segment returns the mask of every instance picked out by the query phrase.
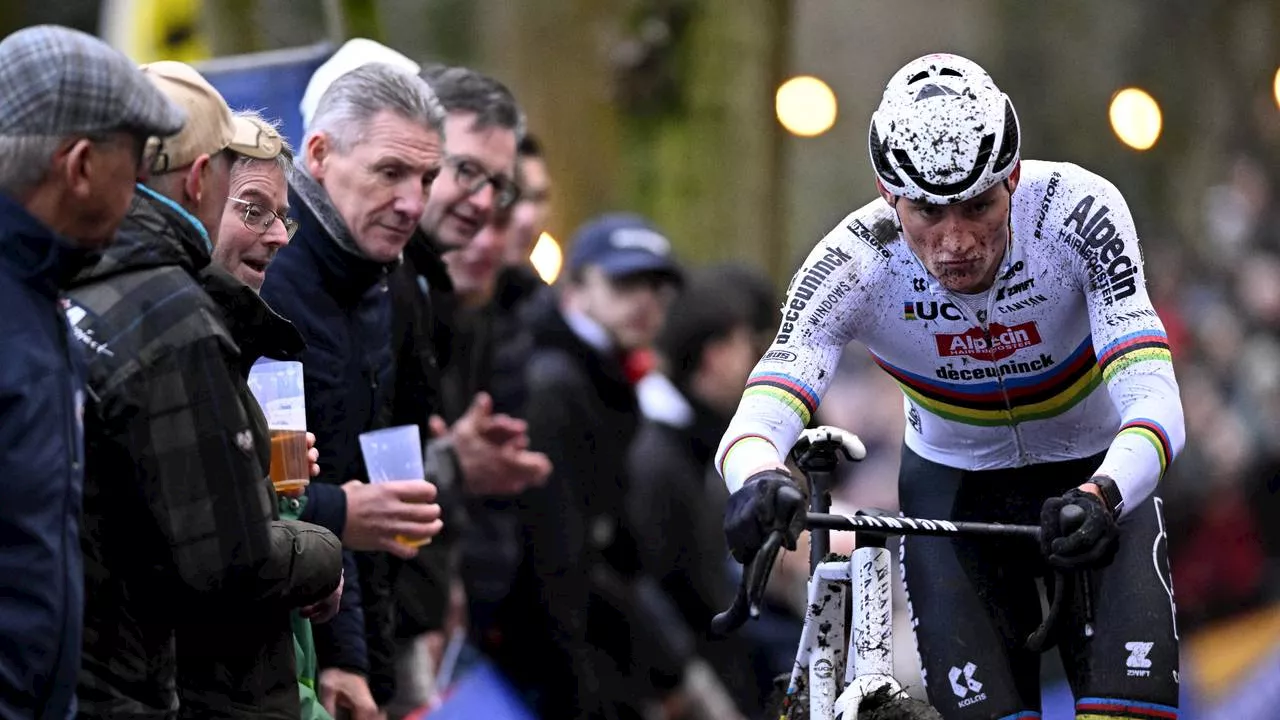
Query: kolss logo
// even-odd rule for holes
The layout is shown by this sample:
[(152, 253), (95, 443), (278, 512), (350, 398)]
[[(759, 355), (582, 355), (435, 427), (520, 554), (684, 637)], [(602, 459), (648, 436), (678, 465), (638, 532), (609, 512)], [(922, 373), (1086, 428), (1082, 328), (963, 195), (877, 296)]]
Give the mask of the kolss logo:
[(957, 705), (962, 708), (986, 700), (986, 695), (982, 692), (983, 684), (974, 678), (977, 668), (974, 663), (968, 662), (963, 669), (952, 666), (948, 674), (951, 688), (955, 696), (961, 699)]
[(1008, 357), (1019, 350), (1040, 344), (1042, 339), (1034, 322), (1025, 322), (1008, 328), (1000, 323), (992, 323), (985, 334), (982, 329), (976, 327), (960, 334), (934, 334), (938, 352), (941, 357), (954, 357), (965, 356), (987, 361), (997, 361)]

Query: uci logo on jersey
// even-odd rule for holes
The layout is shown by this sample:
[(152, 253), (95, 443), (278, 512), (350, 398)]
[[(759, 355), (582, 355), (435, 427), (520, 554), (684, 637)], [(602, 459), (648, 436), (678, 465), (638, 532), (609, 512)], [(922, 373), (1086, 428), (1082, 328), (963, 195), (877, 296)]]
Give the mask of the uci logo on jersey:
[(947, 320), (962, 320), (963, 317), (957, 306), (950, 302), (940, 303), (936, 301), (904, 301), (903, 319), (910, 321), (919, 319), (924, 320), (933, 320), (940, 316)]

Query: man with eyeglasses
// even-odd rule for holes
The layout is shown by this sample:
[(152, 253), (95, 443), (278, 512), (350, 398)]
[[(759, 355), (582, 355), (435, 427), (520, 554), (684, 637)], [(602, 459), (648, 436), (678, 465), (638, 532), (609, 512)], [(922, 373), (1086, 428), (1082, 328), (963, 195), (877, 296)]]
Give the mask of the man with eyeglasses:
[(235, 114), (245, 131), (253, 134), (252, 140), (270, 148), (279, 148), (275, 157), (265, 159), (244, 155), (237, 157), (232, 168), (230, 192), (221, 220), (218, 243), (213, 252), (213, 260), (256, 292), (261, 289), (267, 268), (279, 250), (287, 244), (298, 228), (297, 220), (287, 216), (289, 210), (286, 171), (292, 163), (293, 153), (276, 128), (257, 113), (242, 111)]
[[(421, 72), (446, 111), (443, 167), (431, 186), (419, 230), (405, 250), (404, 263), (392, 276), (393, 301), (404, 324), (407, 341), (400, 348), (400, 362), (412, 386), (432, 388), (433, 435), (429, 453), (449, 458), (456, 471), (439, 475), (446, 530), (439, 539), (404, 568), (396, 586), (401, 620), (398, 628), (398, 673), (405, 678), (429, 676), (431, 664), (440, 660), (445, 638), (464, 623), (464, 596), (459, 576), (460, 548), (466, 544), (468, 522), (484, 523), (498, 513), (482, 506), (484, 497), (513, 495), (544, 480), (551, 468), (544, 454), (527, 451), (526, 423), (494, 411), (486, 369), (493, 349), (484, 317), (475, 311), (465, 277), (455, 273), (454, 259), (476, 260), (476, 272), (492, 277), (502, 260), (486, 247), (470, 252), (478, 233), (519, 197), (513, 178), (516, 145), (525, 121), (510, 90), (494, 79), (465, 67), (430, 66)], [(421, 706), (426, 700), (421, 684), (405, 683), (391, 709), (393, 717)]]
[(112, 246), (72, 281), (67, 312), (88, 370), (89, 397), (85, 425), (87, 463), (83, 520), (86, 589), (84, 655), (78, 690), (81, 718), (175, 718), (298, 717), (299, 703), (289, 611), (329, 599), (341, 582), (342, 558), (338, 538), (319, 526), (275, 520), (275, 498), (268, 477), (270, 442), (265, 420), (247, 386), (247, 369), (260, 354), (288, 355), (302, 346), (297, 333), (264, 305), (251, 290), (212, 260), (236, 156), (268, 158), (278, 152), (238, 126), (221, 95), (190, 66), (172, 61), (142, 66), (144, 77), (187, 113), (182, 132), (154, 144), (149, 178), (141, 184)]
[(76, 716), (75, 685), (80, 661), (84, 583), (79, 532), (83, 469), (83, 427), (84, 373), (60, 304), (60, 294), (88, 250), (108, 245), (129, 206), (144, 144), (148, 135), (168, 136), (181, 128), (186, 116), (147, 81), (125, 56), (92, 36), (63, 27), (43, 25), (17, 31), (0, 41), (0, 309), (0, 527), (0, 717), (70, 718)]

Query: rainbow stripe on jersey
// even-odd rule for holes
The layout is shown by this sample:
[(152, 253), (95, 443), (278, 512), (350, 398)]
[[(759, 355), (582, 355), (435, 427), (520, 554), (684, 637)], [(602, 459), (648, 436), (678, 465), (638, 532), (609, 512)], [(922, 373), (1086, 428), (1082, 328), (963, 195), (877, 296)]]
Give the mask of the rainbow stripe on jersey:
[(1101, 384), (1102, 378), (1093, 350), (1091, 338), (1085, 338), (1066, 359), (1045, 372), (1024, 377), (1005, 376), (1002, 380), (973, 383), (957, 383), (915, 374), (894, 365), (872, 352), (872, 358), (897, 381), (905, 394), (921, 407), (942, 418), (978, 426), (997, 426), (1055, 417), (1076, 405)]

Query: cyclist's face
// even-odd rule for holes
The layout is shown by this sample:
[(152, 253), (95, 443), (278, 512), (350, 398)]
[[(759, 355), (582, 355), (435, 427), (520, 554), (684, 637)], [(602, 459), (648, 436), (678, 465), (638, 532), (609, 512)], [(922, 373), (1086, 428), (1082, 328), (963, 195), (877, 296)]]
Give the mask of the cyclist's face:
[(881, 187), (886, 200), (896, 208), (907, 244), (932, 275), (948, 290), (967, 293), (980, 292), (993, 284), (1008, 241), (1011, 194), (1018, 181), (1019, 169), (1015, 169), (1007, 184), (1000, 183), (968, 201), (950, 205), (937, 205), (891, 196)]

